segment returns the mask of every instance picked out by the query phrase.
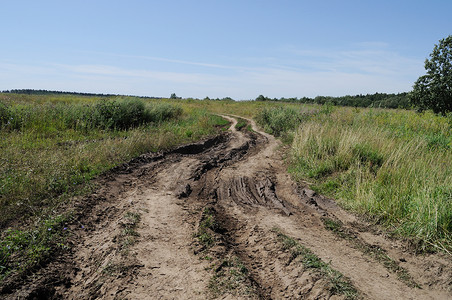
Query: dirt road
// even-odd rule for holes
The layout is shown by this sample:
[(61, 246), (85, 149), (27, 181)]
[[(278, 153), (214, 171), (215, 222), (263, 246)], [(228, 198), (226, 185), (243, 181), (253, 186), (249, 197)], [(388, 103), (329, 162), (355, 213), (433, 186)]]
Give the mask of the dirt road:
[(447, 254), (414, 255), (403, 242), (387, 238), (382, 232), (341, 209), (333, 201), (315, 193), (307, 187), (297, 186), (288, 175), (281, 159), (281, 146), (275, 138), (258, 130), (252, 122), (253, 131), (235, 131), (235, 118), (224, 116), (232, 122), (229, 132), (197, 144), (181, 147), (169, 153), (142, 156), (99, 179), (99, 189), (92, 195), (78, 201), (82, 212), (78, 217), (78, 222), (72, 226), (74, 247), (72, 253), (47, 266), (42, 272), (44, 280), (30, 282), (10, 297), (82, 299), (284, 299), (343, 299), (347, 298), (380, 299), (452, 299), (452, 262)]

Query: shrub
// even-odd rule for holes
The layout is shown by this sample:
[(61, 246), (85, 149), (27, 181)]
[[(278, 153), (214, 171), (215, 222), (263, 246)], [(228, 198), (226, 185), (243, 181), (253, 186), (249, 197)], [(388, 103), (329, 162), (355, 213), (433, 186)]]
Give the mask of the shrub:
[(147, 113), (147, 118), (149, 122), (160, 123), (158, 122), (166, 121), (172, 119), (177, 118), (181, 116), (183, 111), (181, 107), (166, 103), (158, 103), (160, 104), (155, 104), (151, 106)]
[(280, 136), (284, 133), (288, 132), (289, 130), (293, 130), (301, 123), (304, 118), (300, 111), (290, 107), (275, 107), (273, 108), (265, 108), (257, 114), (256, 119), (259, 125), (263, 126), (266, 131), (276, 136)]
[(86, 126), (92, 126), (96, 128), (124, 130), (137, 127), (149, 123), (157, 123), (180, 117), (182, 114), (182, 109), (179, 107), (171, 104), (163, 103), (154, 104), (150, 106), (146, 106), (144, 102), (136, 98), (130, 99), (119, 99), (112, 101), (105, 101), (99, 102), (89, 109), (84, 111), (82, 119), (87, 119)]
[(128, 99), (126, 100), (107, 101), (98, 103), (94, 106), (94, 111), (92, 117), (93, 124), (97, 127), (108, 129), (120, 129), (122, 130), (138, 126), (146, 123), (147, 115), (145, 105), (143, 102), (137, 99)]

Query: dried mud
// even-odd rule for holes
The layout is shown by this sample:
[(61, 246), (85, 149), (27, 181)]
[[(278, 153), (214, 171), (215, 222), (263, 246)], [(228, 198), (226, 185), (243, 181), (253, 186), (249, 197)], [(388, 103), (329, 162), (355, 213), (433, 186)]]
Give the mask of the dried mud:
[[(24, 279), (21, 285), (4, 289), (1, 296), (8, 299), (306, 299), (452, 299), (452, 265), (450, 257), (445, 254), (427, 254), (420, 256), (412, 253), (404, 242), (387, 238), (383, 232), (338, 207), (334, 201), (314, 192), (307, 187), (295, 184), (287, 173), (281, 157), (281, 144), (271, 136), (258, 130), (252, 120), (253, 131), (236, 131), (234, 117), (223, 116), (232, 122), (229, 132), (202, 142), (181, 147), (167, 153), (144, 155), (108, 173), (97, 181), (99, 188), (90, 196), (77, 200), (78, 213), (70, 229), (74, 233), (71, 238), (72, 248), (71, 252), (59, 256), (35, 274)], [(278, 239), (278, 231), (313, 252), (324, 264), (344, 275), (343, 279), (356, 289), (356, 294), (343, 294), (334, 281), (314, 267), (308, 267)], [(342, 225), (339, 233), (327, 229), (324, 223), (326, 219)], [(368, 249), (377, 249), (382, 260)]]

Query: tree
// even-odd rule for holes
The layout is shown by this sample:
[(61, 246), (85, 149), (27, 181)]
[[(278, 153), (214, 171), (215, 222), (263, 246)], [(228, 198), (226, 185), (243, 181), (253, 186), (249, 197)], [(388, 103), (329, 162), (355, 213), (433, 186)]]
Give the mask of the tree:
[(170, 97), (170, 99), (178, 99), (177, 95), (174, 93), (172, 93)]
[(433, 50), (430, 55), (430, 59), (426, 59), (425, 63), (426, 75), (420, 76), (413, 86), (413, 90), (410, 94), (410, 101), (421, 111), (428, 109), (432, 109), (436, 113), (445, 114), (452, 111), (452, 34), (447, 37), (439, 41), (439, 44), (435, 45)]
[(262, 95), (260, 95), (254, 100), (257, 101), (269, 101), (270, 99)]

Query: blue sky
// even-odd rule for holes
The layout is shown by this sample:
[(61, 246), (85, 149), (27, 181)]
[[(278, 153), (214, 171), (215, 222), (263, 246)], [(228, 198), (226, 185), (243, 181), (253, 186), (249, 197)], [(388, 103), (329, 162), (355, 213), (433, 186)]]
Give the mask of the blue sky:
[(403, 0), (358, 1), (248, 0), (157, 1), (131, 0), (124, 1), (106, 0), (41, 1), (5, 0), (1, 4), (0, 31), (0, 90), (23, 88), (168, 97), (172, 92), (182, 97), (252, 99), (261, 94), (270, 97), (296, 97), (324, 95), (338, 96), (382, 92), (386, 93), (409, 91), (417, 78), (425, 73), (424, 62), (438, 41), (452, 34), (452, 0), (407, 1)]

